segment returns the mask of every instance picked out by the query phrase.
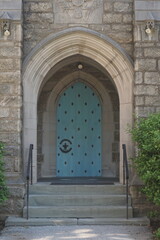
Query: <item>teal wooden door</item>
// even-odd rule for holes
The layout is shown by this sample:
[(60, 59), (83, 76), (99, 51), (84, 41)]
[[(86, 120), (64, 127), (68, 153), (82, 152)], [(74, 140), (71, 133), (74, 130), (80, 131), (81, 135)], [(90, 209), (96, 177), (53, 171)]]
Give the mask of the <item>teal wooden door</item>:
[(101, 105), (100, 100), (96, 93), (87, 85), (81, 82), (76, 82), (65, 90), (60, 97), (57, 107), (57, 145), (56, 164), (57, 176), (66, 177), (76, 177), (101, 176)]

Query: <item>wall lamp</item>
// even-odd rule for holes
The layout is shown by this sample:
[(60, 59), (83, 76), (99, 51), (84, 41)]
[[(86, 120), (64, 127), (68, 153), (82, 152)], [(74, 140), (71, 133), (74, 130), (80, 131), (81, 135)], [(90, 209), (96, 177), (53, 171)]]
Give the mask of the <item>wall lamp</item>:
[(7, 21), (3, 21), (2, 30), (3, 28), (3, 35), (7, 37), (10, 36), (10, 31), (9, 22)]
[(2, 34), (6, 37), (10, 36), (11, 32), (10, 33), (11, 18), (7, 12), (4, 12), (2, 16), (0, 17), (1, 21), (1, 28)]
[(154, 21), (148, 21), (146, 22), (145, 31), (147, 35), (151, 35), (153, 32), (155, 28), (155, 24)]
[(79, 70), (82, 70), (83, 69), (83, 65), (80, 63), (79, 62), (78, 66), (77, 66)]

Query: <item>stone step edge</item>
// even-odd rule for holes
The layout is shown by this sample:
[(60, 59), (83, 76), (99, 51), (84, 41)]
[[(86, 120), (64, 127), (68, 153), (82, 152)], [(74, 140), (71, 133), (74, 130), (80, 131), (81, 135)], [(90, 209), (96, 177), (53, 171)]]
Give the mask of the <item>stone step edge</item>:
[[(126, 198), (126, 194), (106, 194), (108, 193), (100, 194), (93, 194), (87, 193), (89, 194), (84, 193), (84, 195), (81, 193), (71, 193), (71, 194), (69, 193), (65, 194), (61, 193), (53, 194), (46, 194), (42, 193), (42, 194), (31, 193), (30, 195), (29, 193), (29, 197), (63, 197), (61, 196), (68, 197), (82, 197), (80, 198), (85, 197), (85, 198), (92, 197), (99, 198), (104, 197), (108, 198), (113, 197), (122, 197)], [(129, 198), (131, 197), (129, 194)]]
[[(100, 205), (87, 206), (89, 205), (85, 206), (81, 205), (75, 206), (74, 205), (68, 206), (65, 205), (61, 206), (50, 206), (46, 205), (48, 206), (29, 206), (29, 209), (35, 209), (37, 210), (42, 209), (46, 210), (47, 209), (59, 209), (59, 210), (67, 208), (70, 209), (88, 209), (90, 208), (95, 209), (99, 208), (97, 209), (104, 209), (102, 208), (109, 209), (114, 209), (112, 210), (120, 209), (125, 210), (126, 208), (126, 206), (122, 205), (116, 205), (118, 206), (112, 205), (104, 206), (106, 205), (98, 206)], [(27, 208), (27, 206), (23, 206), (25, 207), (22, 209), (26, 210)], [(132, 206), (128, 206), (128, 209), (132, 209)]]
[(30, 218), (27, 220), (26, 218), (16, 217), (11, 217), (11, 216), (6, 219), (5, 226), (7, 227), (22, 226), (20, 227), (31, 226), (58, 226), (77, 225), (128, 225), (145, 226), (149, 226), (150, 224), (150, 222), (148, 218), (147, 217), (131, 218), (127, 219), (123, 218)]

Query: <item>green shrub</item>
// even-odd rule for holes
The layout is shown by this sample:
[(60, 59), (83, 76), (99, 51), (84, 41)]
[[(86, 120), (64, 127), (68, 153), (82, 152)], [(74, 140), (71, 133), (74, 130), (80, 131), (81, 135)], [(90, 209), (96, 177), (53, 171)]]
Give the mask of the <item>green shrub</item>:
[(156, 239), (160, 239), (160, 229), (159, 227), (155, 233), (155, 235)]
[(133, 159), (138, 173), (141, 179), (143, 180), (144, 184), (143, 192), (145, 193), (149, 200), (151, 200), (154, 204), (159, 205), (160, 205), (160, 113), (156, 113), (158, 114), (153, 114), (148, 117), (149, 118), (137, 120), (134, 128), (130, 130), (133, 140), (136, 142), (137, 146), (137, 156)]
[(155, 219), (160, 218), (160, 212), (157, 210), (153, 210), (148, 213), (148, 217), (151, 219)]
[(4, 171), (4, 165), (3, 158), (4, 150), (4, 146), (1, 142), (0, 144), (0, 203), (3, 203), (6, 199), (7, 201), (8, 194), (8, 190), (5, 182)]

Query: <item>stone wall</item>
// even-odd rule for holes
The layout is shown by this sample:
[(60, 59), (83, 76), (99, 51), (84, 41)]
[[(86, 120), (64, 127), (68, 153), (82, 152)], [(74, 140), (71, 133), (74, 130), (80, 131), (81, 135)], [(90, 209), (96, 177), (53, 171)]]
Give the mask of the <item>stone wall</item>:
[[(9, 199), (5, 206), (0, 209), (1, 213), (19, 215), (22, 213), (22, 209), (24, 202), (24, 186), (22, 176), (22, 144), (21, 140), (22, 130), (22, 90), (21, 73), (22, 69), (21, 62), (23, 47), (23, 58), (42, 40), (49, 35), (68, 28), (79, 26), (91, 29), (108, 36), (121, 45), (132, 58), (134, 61), (135, 73), (134, 90), (133, 88), (135, 113), (140, 117), (146, 117), (149, 113), (160, 112), (160, 35), (159, 31), (160, 23), (160, 1), (132, 0), (105, 0), (75, 1), (63, 0), (59, 1), (55, 0), (23, 0), (23, 7), (22, 0), (0, 0), (0, 19), (1, 23), (0, 36), (0, 140), (5, 143), (6, 152), (4, 160), (5, 160), (6, 174), (11, 194)], [(137, 190), (137, 182), (132, 181), (132, 186), (133, 203), (135, 210), (141, 203), (142, 199)], [(4, 16), (8, 18), (10, 22), (10, 36), (4, 36), (2, 25), (2, 21)], [(153, 28), (151, 34), (148, 35), (145, 30), (148, 22), (152, 24)], [(22, 11), (23, 13), (23, 28), (24, 34), (22, 43)], [(135, 18), (133, 19), (133, 13), (135, 13)]]
[[(22, 151), (21, 146), (22, 124), (22, 100), (21, 77), (21, 73), (22, 41), (21, 18), (21, 0), (10, 0), (8, 1), (0, 1), (0, 26), (1, 24), (0, 33), (0, 141), (4, 142), (5, 146), (5, 157), (4, 157), (6, 173), (7, 180), (10, 192), (10, 196), (7, 202), (0, 210), (1, 214), (20, 214), (22, 210), (24, 194), (24, 186), (22, 182), (22, 158), (21, 153)], [(9, 22), (9, 27), (10, 35), (5, 37), (3, 29), (3, 22), (6, 17)]]
[[(160, 38), (159, 27), (160, 29), (160, 1), (140, 1), (136, 0), (135, 3), (135, 17), (134, 40), (134, 52), (135, 74), (135, 86), (134, 90), (135, 100), (135, 111), (138, 116), (142, 117), (146, 117), (148, 114), (160, 111), (160, 46), (159, 42)], [(152, 30), (151, 34), (147, 34), (145, 30), (148, 22), (151, 22), (154, 26)]]
[[(134, 36), (134, 57), (135, 79), (133, 93), (134, 91), (134, 99), (135, 113), (137, 117), (147, 117), (150, 113), (160, 112), (160, 43), (159, 45), (160, 35), (159, 31), (160, 25), (160, 1), (143, 1), (135, 0), (135, 7)], [(135, 174), (132, 181), (130, 190), (132, 195), (132, 202), (134, 209), (134, 215), (146, 215), (146, 213), (153, 209), (152, 204), (148, 202), (142, 194), (140, 190), (142, 186), (140, 182), (137, 178)], [(148, 22), (152, 24), (153, 28), (150, 35), (146, 33), (146, 27)]]
[(76, 26), (80, 26), (84, 27), (89, 28), (107, 35), (117, 42), (132, 56), (133, 54), (133, 23), (133, 0), (106, 0), (88, 1), (89, 3), (82, 1), (76, 7), (76, 1), (70, 1), (66, 0), (62, 1), (52, 0), (24, 0), (24, 26), (23, 24), (24, 32), (24, 55), (26, 56), (37, 43), (48, 35), (62, 30), (68, 28)]
[(158, 112), (160, 111), (160, 56), (160, 48), (159, 41), (158, 37), (156, 41), (156, 39), (152, 41), (135, 41), (135, 53), (134, 51), (135, 57), (135, 86), (134, 90), (135, 100), (135, 111), (137, 116), (144, 117), (151, 113)]

